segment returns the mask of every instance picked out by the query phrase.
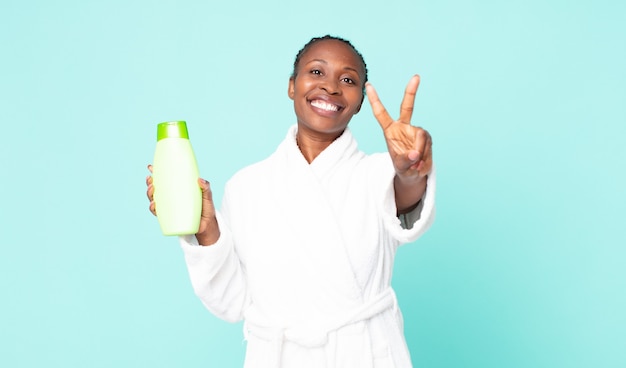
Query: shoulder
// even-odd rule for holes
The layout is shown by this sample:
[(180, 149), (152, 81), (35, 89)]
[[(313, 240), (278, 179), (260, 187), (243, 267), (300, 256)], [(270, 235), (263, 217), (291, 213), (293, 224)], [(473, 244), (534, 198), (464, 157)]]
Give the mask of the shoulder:
[(377, 153), (369, 154), (365, 155), (362, 161), (366, 162), (370, 165), (381, 165), (379, 166), (393, 165), (391, 159), (388, 152), (382, 152), (381, 153)]
[(265, 159), (247, 166), (238, 171), (230, 178), (226, 184), (227, 188), (238, 188), (257, 185), (270, 175), (271, 166), (270, 164), (273, 154)]
[(395, 172), (393, 168), (393, 163), (389, 155), (386, 151), (385, 153), (376, 153), (363, 156), (360, 161), (360, 165), (368, 171), (368, 172), (382, 174), (380, 173)]

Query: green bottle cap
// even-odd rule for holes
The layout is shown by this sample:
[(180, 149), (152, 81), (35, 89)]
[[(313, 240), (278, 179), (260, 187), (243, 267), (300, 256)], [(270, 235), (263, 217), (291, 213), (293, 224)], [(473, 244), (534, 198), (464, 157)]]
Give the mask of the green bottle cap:
[(157, 125), (157, 141), (166, 138), (180, 138), (189, 139), (187, 127), (185, 121), (172, 121), (170, 122), (164, 122)]

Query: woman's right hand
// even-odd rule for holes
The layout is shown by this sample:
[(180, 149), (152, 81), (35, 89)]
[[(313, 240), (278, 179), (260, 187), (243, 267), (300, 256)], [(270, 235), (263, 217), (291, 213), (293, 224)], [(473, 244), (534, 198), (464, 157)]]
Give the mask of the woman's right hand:
[[(216, 213), (209, 182), (199, 177), (198, 182), (202, 192), (202, 207), (200, 224), (198, 232), (195, 235), (200, 245), (212, 245), (220, 238), (220, 232), (215, 213)], [(150, 212), (157, 217), (156, 206), (154, 199), (154, 192), (153, 179), (151, 175), (146, 177), (147, 192), (147, 196), (150, 202), (149, 207)], [(148, 165), (148, 170), (152, 173), (153, 169), (152, 165)]]

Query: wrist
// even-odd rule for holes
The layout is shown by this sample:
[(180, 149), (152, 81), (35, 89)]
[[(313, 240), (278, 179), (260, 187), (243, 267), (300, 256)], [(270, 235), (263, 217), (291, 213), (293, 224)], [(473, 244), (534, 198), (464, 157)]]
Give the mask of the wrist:
[(209, 246), (215, 244), (219, 239), (221, 233), (217, 221), (217, 220), (214, 216), (213, 219), (209, 220), (208, 223), (200, 225), (200, 230), (195, 235), (196, 238), (199, 244), (203, 246)]
[(395, 178), (396, 183), (406, 187), (419, 186), (424, 185), (427, 181), (428, 175), (422, 176), (418, 174), (412, 174), (408, 175), (404, 174), (396, 173)]
[(415, 208), (426, 191), (427, 181), (427, 176), (402, 177), (401, 175), (396, 175), (394, 179), (394, 185), (397, 213), (400, 214), (406, 213)]

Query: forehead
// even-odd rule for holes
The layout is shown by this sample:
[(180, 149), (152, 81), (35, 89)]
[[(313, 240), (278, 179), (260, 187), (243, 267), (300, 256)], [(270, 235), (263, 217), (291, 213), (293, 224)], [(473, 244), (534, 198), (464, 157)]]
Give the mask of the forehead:
[(301, 57), (300, 63), (303, 64), (307, 63), (313, 60), (321, 60), (329, 62), (337, 62), (345, 65), (346, 66), (351, 66), (360, 71), (363, 71), (363, 66), (359, 57), (353, 49), (348, 45), (341, 41), (335, 40), (322, 40), (316, 42), (309, 47)]

